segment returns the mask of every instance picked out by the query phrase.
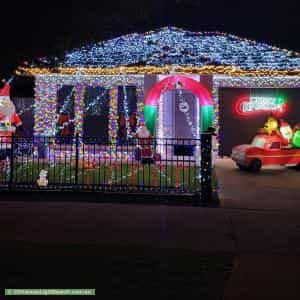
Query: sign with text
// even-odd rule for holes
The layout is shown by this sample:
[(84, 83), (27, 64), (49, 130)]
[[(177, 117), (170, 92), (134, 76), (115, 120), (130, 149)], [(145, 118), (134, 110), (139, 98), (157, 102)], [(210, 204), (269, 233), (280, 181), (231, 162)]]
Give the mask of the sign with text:
[(234, 109), (235, 113), (239, 116), (245, 117), (249, 116), (253, 116), (258, 114), (265, 113), (272, 114), (277, 117), (283, 117), (287, 111), (288, 107), (287, 100), (282, 96), (266, 96), (252, 95), (248, 95), (238, 96), (235, 102)]
[(257, 88), (253, 89), (247, 88), (219, 88), (219, 114), (220, 136), (220, 155), (230, 156), (233, 146), (251, 143), (252, 140), (259, 128), (262, 128), (271, 114), (278, 119), (284, 119), (293, 127), (300, 122), (300, 88), (289, 88), (285, 89), (275, 88)]

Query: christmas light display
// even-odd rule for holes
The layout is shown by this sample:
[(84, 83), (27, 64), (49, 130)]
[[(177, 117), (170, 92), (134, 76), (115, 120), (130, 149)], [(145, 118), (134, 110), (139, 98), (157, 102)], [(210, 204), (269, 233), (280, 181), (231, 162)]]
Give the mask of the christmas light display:
[(200, 177), (202, 189), (201, 194), (202, 192), (202, 197), (208, 201), (209, 201), (212, 193), (212, 143), (211, 139), (212, 139), (211, 135), (207, 134), (202, 134), (201, 137), (201, 170)]
[(283, 119), (277, 120), (274, 116), (269, 116), (263, 128), (259, 129), (251, 144), (246, 144), (235, 146), (233, 147), (231, 156), (241, 170), (256, 172), (259, 172), (262, 166), (273, 165), (281, 165), (279, 166), (289, 165), (300, 166), (300, 149), (297, 147), (299, 122), (292, 131), (292, 129), (289, 123)]
[(116, 76), (82, 76), (80, 74), (73, 76), (54, 75), (48, 76), (37, 76), (35, 83), (35, 95), (34, 114), (35, 118), (34, 131), (35, 135), (44, 136), (55, 136), (55, 131), (57, 119), (57, 92), (64, 86), (74, 86), (75, 104), (75, 119), (69, 121), (75, 123), (75, 132), (82, 136), (83, 132), (83, 122), (85, 110), (84, 105), (84, 98), (86, 86), (100, 86), (110, 90), (110, 99), (109, 106), (110, 112), (109, 119), (110, 121), (109, 136), (113, 142), (116, 138), (117, 134), (117, 122), (118, 86), (128, 86), (132, 85), (137, 87), (137, 91), (138, 95), (137, 100), (138, 101), (137, 110), (138, 119), (143, 119), (143, 110), (144, 106), (143, 102), (144, 98), (143, 92), (144, 78), (143, 76), (122, 75)]
[(115, 153), (115, 150), (117, 138), (118, 116), (117, 106), (118, 102), (118, 92), (117, 88), (112, 88), (110, 91), (110, 102), (109, 107), (110, 109), (108, 118), (109, 120), (109, 126), (108, 135), (109, 135), (113, 153)]
[(174, 75), (166, 78), (155, 84), (149, 92), (145, 100), (145, 122), (151, 133), (153, 136), (155, 133), (155, 129), (156, 125), (159, 102), (161, 96), (164, 92), (168, 90), (172, 90), (176, 84), (180, 83), (184, 89), (190, 90), (192, 92), (198, 97), (201, 108), (201, 117), (202, 125), (201, 129), (204, 131), (210, 126), (213, 118), (211, 115), (213, 108), (212, 110), (213, 101), (209, 92), (203, 85), (196, 81), (188, 77), (180, 75)]
[(123, 98), (124, 104), (125, 119), (126, 127), (126, 131), (128, 136), (131, 136), (131, 129), (129, 121), (129, 115), (128, 98), (126, 86), (123, 85), (123, 94), (124, 100)]
[(214, 110), (214, 125), (218, 138), (217, 148), (219, 148), (221, 142), (220, 133), (220, 124), (219, 122), (220, 118), (219, 114), (220, 110), (219, 105), (219, 88), (300, 88), (300, 77), (287, 76), (277, 77), (278, 76), (272, 77), (249, 77), (233, 76), (217, 75), (213, 77), (213, 88)]
[(29, 66), (18, 68), (17, 74), (31, 75), (48, 74), (76, 74), (79, 70), (82, 75), (113, 75), (120, 74), (124, 71), (128, 74), (168, 74), (174, 71), (181, 74), (199, 73), (206, 74), (249, 75), (253, 76), (300, 75), (300, 54), (295, 52), (231, 35), (219, 32), (195, 32), (187, 31), (173, 27), (168, 27), (140, 34), (134, 33), (103, 42), (87, 45), (83, 47), (66, 53), (64, 59), (42, 58)]
[(193, 123), (189, 111), (190, 113), (190, 107), (188, 103), (184, 98), (183, 91), (181, 88), (179, 91), (179, 111), (183, 113), (184, 113), (186, 120), (187, 124), (190, 126), (191, 130), (192, 136), (194, 139), (198, 139), (200, 137), (199, 134), (200, 130), (199, 121), (199, 115), (200, 113), (198, 112), (197, 128), (196, 129)]
[[(137, 113), (138, 121), (145, 121), (150, 131), (154, 132), (156, 125), (163, 126), (157, 111), (157, 106), (149, 105), (144, 98), (144, 74), (168, 74), (177, 76), (195, 74), (199, 75), (212, 74), (213, 86), (213, 106), (201, 106), (201, 130), (213, 124), (219, 134), (219, 88), (225, 87), (248, 88), (300, 88), (300, 54), (235, 36), (218, 32), (191, 32), (172, 27), (168, 27), (142, 34), (131, 34), (101, 43), (93, 44), (68, 52), (62, 60), (54, 60), (43, 58), (39, 61), (28, 66), (18, 68), (17, 74), (32, 76), (36, 76), (36, 80), (35, 133), (41, 135), (53, 135), (52, 129), (55, 123), (56, 91), (64, 85), (75, 85), (76, 95), (75, 106), (76, 116), (74, 122), (77, 133), (82, 134), (83, 112), (82, 105), (85, 86), (102, 86), (111, 90), (117, 86), (134, 85), (137, 89)], [(116, 139), (116, 124), (110, 120), (109, 137)], [(128, 109), (125, 94), (124, 108), (126, 115)], [(158, 133), (162, 132), (163, 128), (158, 128)], [(109, 109), (114, 112), (114, 106)], [(110, 100), (111, 105), (116, 105)], [(251, 109), (256, 109), (255, 104)]]

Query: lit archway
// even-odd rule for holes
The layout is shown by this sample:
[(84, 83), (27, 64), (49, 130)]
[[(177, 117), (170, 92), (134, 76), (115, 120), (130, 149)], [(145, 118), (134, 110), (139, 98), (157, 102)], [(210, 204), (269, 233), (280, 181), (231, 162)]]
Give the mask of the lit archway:
[(210, 93), (205, 86), (195, 80), (183, 75), (175, 75), (166, 78), (159, 82), (155, 84), (149, 92), (146, 98), (145, 103), (144, 113), (145, 117), (145, 124), (153, 136), (155, 133), (157, 117), (158, 112), (159, 100), (162, 94), (169, 90), (171, 90), (178, 84), (180, 84), (182, 88), (188, 90), (194, 94), (199, 100), (200, 108), (200, 131), (204, 131), (213, 124), (213, 101), (212, 97)]

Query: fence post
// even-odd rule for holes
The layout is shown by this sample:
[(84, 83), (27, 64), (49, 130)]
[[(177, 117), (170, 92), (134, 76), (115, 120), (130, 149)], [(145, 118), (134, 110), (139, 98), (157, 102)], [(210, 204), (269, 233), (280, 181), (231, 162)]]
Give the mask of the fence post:
[(10, 161), (10, 166), (9, 183), (9, 188), (11, 189), (13, 184), (14, 168), (14, 150), (15, 138), (14, 133), (11, 138)]
[(201, 134), (201, 184), (201, 198), (202, 202), (207, 203), (208, 203), (213, 200), (212, 199), (212, 138), (211, 134), (207, 133), (202, 133), (204, 134)]
[(79, 145), (80, 147), (79, 140), (79, 135), (77, 132), (75, 140), (76, 153), (75, 160), (75, 185), (78, 186), (78, 181), (79, 165), (79, 154), (80, 150)]

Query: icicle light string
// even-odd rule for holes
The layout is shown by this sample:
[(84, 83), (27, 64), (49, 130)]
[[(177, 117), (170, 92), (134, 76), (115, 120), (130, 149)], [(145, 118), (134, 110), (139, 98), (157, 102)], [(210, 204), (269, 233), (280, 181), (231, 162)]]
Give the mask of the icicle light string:
[[(194, 125), (193, 124), (193, 123), (190, 116), (189, 111), (182, 111), (180, 112), (184, 113), (187, 123), (190, 127), (191, 128), (191, 132), (193, 136), (194, 139), (197, 139), (197, 131)], [(187, 103), (184, 99), (183, 96), (183, 92), (181, 88), (179, 91), (179, 100), (180, 104), (184, 104), (183, 105)]]

